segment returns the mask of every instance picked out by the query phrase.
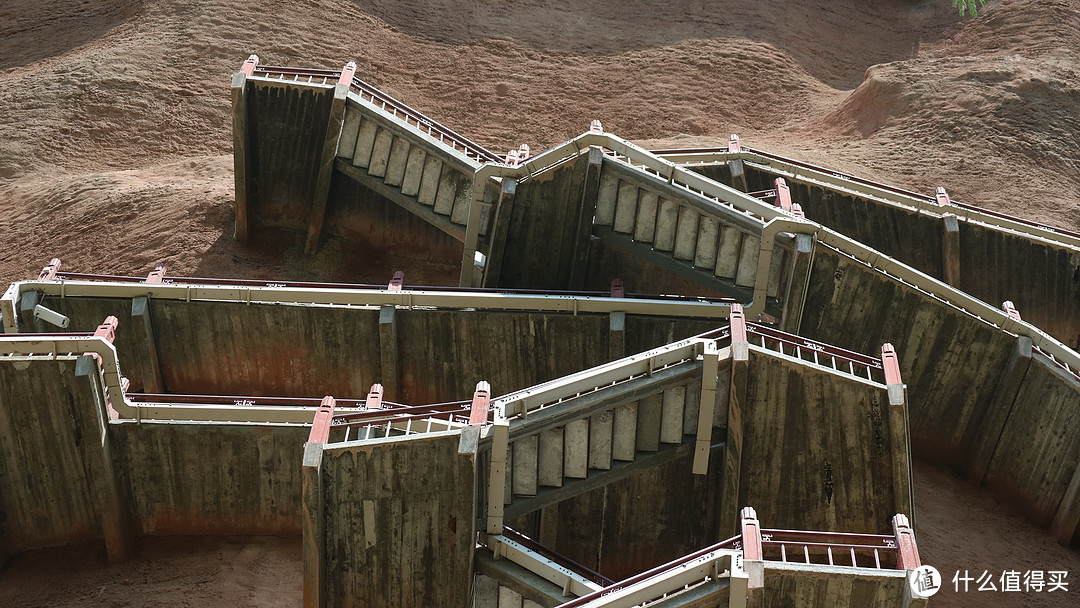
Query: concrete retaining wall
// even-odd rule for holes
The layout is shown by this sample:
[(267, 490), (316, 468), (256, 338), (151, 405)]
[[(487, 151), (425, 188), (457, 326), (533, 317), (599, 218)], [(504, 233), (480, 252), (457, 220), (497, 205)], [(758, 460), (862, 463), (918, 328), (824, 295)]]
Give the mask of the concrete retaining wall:
[(320, 160), (334, 94), (334, 86), (296, 86), (287, 82), (277, 83), (259, 79), (248, 79), (246, 83), (249, 146), (248, 215), (255, 226), (264, 225), (305, 230), (309, 211), (318, 178)]
[(816, 252), (800, 333), (811, 338), (866, 354), (877, 354), (882, 343), (892, 343), (895, 347), (904, 381), (908, 385), (911, 437), (914, 451), (921, 456), (957, 465), (967, 464), (973, 444), (973, 437), (982, 435), (982, 428), (968, 429), (973, 422), (984, 419), (1015, 344), (1016, 339), (922, 292), (906, 286), (819, 244)]
[(889, 520), (898, 511), (912, 518), (907, 433), (901, 404), (900, 416), (892, 416), (887, 388), (755, 350), (750, 350), (744, 389), (737, 374), (732, 395), (745, 390), (745, 395), (730, 399), (730, 425), (740, 425), (741, 451), (725, 450), (725, 458), (738, 459), (729, 465), (739, 467), (737, 495), (724, 495), (724, 512), (738, 512), (740, 505), (754, 505), (761, 519), (776, 528), (807, 530), (840, 530), (857, 533), (890, 533)]
[(152, 423), (110, 425), (110, 438), (123, 497), (131, 515), (134, 531), (144, 535), (262, 534), (300, 535), (302, 445), (310, 431), (307, 427), (295, 426)]
[[(376, 309), (290, 305), (251, 305), (235, 302), (190, 302), (156, 299), (149, 302), (152, 332), (148, 332), (144, 316), (132, 316), (132, 299), (49, 297), (44, 302), (71, 319), (71, 330), (92, 331), (109, 313), (119, 317), (116, 344), (124, 374), (131, 378), (133, 390), (149, 390), (154, 370), (149, 364), (151, 351), (158, 357), (164, 392), (196, 394), (363, 397), (374, 382), (384, 383), (388, 400), (418, 404), (470, 398), (478, 380), (488, 380), (496, 394), (503, 394), (712, 329), (724, 323), (715, 319), (670, 318), (629, 315), (623, 332), (612, 332), (607, 314), (533, 313), (473, 310), (396, 310), (389, 318)], [(612, 354), (612, 341), (624, 350)]]
[(692, 475), (692, 455), (672, 461), (582, 495), (545, 508), (539, 513), (508, 524), (536, 539), (546, 546), (614, 580), (621, 580), (716, 542), (718, 531), (722, 451), (714, 448), (708, 476)]
[(109, 478), (101, 440), (101, 412), (94, 396), (100, 384), (94, 376), (85, 372), (78, 362), (81, 357), (60, 357), (54, 360), (36, 359), (0, 363), (0, 527), (0, 558), (31, 548), (102, 537), (102, 514)]
[(448, 432), (356, 444), (332, 444), (323, 452), (322, 475), (325, 509), (325, 597), (327, 606), (400, 607), (469, 606), (475, 534), (476, 453), (458, 453), (460, 433)]
[[(1016, 234), (965, 221), (959, 221), (955, 259), (947, 260), (943, 247), (944, 221), (939, 215), (947, 211), (963, 217), (962, 208), (933, 207), (934, 215), (919, 213), (864, 197), (852, 195), (795, 179), (786, 178), (794, 202), (801, 204), (807, 217), (941, 280), (948, 280), (958, 289), (995, 306), (1012, 299), (1024, 318), (1071, 347), (1080, 349), (1080, 308), (1074, 304), (1080, 300), (1080, 252)], [(776, 174), (749, 166), (745, 170), (749, 189), (753, 191), (772, 189)], [(717, 181), (730, 185), (732, 179), (726, 165), (709, 165), (691, 168)], [(944, 274), (947, 261), (953, 263), (957, 273), (951, 279)]]

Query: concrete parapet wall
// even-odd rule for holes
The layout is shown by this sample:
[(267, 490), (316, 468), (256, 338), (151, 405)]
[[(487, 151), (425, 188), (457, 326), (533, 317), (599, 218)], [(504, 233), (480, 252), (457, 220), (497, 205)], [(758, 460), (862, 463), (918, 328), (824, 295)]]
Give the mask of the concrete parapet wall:
[(323, 453), (322, 475), (325, 509), (325, 600), (327, 606), (402, 607), (469, 606), (475, 536), (476, 453), (459, 453), (460, 432), (446, 432), (362, 443), (329, 444)]
[(334, 95), (334, 87), (325, 85), (296, 86), (287, 82), (275, 82), (262, 79), (248, 79), (246, 95), (249, 145), (248, 214), (255, 226), (262, 225), (306, 230), (308, 214), (317, 184), (321, 154)]
[(111, 470), (107, 469), (101, 440), (103, 411), (95, 396), (101, 397), (100, 384), (92, 373), (85, 373), (92, 365), (79, 365), (81, 357), (62, 356), (52, 360), (24, 358), (0, 363), (0, 514), (0, 558), (31, 548), (102, 537), (105, 487), (111, 480)]
[(1080, 283), (1080, 251), (1058, 246), (968, 222), (959, 222), (959, 253), (960, 279), (955, 286), (962, 290), (991, 304), (998, 305), (1010, 299), (1025, 319), (1074, 349), (1080, 349)]
[[(1070, 375), (1066, 375), (1041, 353), (1035, 352), (1022, 378), (987, 469), (984, 483), (1008, 496), (1030, 518), (1041, 525), (1049, 525), (1060, 511), (1075, 511), (1075, 506), (1065, 498), (1080, 466), (1080, 381)], [(1078, 522), (1071, 521), (1068, 529), (1054, 530), (1066, 544), (1072, 537)]]
[[(939, 207), (928, 201), (925, 213), (870, 198), (847, 193), (785, 175), (793, 201), (802, 205), (806, 217), (850, 237), (984, 301), (996, 305), (1006, 300), (1012, 300), (1024, 318), (1072, 348), (1080, 348), (1080, 308), (1072, 304), (1080, 300), (1080, 251), (1023, 235), (964, 220), (964, 209), (957, 207)], [(951, 212), (960, 217), (957, 249), (952, 260), (944, 259), (949, 253), (943, 241), (945, 228), (942, 214)], [(755, 191), (771, 189), (777, 174), (748, 165), (745, 172), (749, 189)], [(691, 167), (712, 179), (730, 185), (731, 177), (727, 165)], [(945, 273), (946, 265), (952, 263), (959, 271), (954, 279)]]
[[(373, 382), (383, 383), (390, 401), (420, 403), (470, 398), (477, 378), (488, 379), (497, 393), (505, 393), (597, 365), (630, 352), (638, 352), (716, 328), (723, 320), (627, 315), (624, 330), (612, 332), (609, 315), (475, 310), (377, 310), (372, 308), (260, 304), (149, 299), (150, 331), (142, 318), (132, 317), (132, 299), (45, 297), (46, 304), (71, 318), (71, 329), (92, 331), (103, 317), (113, 313), (120, 320), (115, 343), (125, 375), (131, 378), (133, 389), (148, 391), (153, 370), (147, 367), (151, 350), (156, 354), (165, 392), (198, 394), (357, 397), (365, 395)], [(612, 353), (612, 340), (622, 345), (623, 353)]]
[(969, 431), (969, 426), (984, 418), (1015, 345), (1015, 338), (925, 293), (909, 287), (819, 244), (817, 249), (801, 327), (802, 335), (858, 352), (874, 354), (884, 342), (894, 344), (909, 395), (910, 430), (914, 451), (920, 455), (956, 465), (967, 464), (975, 437), (983, 432), (979, 427)]
[[(583, 271), (584, 253), (591, 235), (592, 213), (580, 214), (583, 205), (590, 204), (582, 198), (589, 166), (589, 155), (580, 155), (518, 184), (516, 194), (497, 214), (496, 222), (505, 222), (505, 241), (508, 245), (502, 249), (501, 259), (495, 261), (499, 268), (496, 284), (488, 285), (509, 288), (554, 289), (574, 289), (573, 278)], [(608, 283), (612, 277), (603, 277)]]
[(747, 608), (778, 608), (794, 606), (827, 606), (831, 608), (906, 608), (914, 603), (909, 604), (906, 571), (844, 568), (772, 562), (743, 562), (748, 571), (757, 568), (763, 571), (763, 588), (751, 590), (747, 598)]
[[(755, 505), (762, 520), (783, 529), (841, 530), (859, 533), (887, 533), (890, 517), (899, 511), (910, 517), (911, 493), (908, 475), (895, 473), (908, 471), (908, 440), (904, 416), (893, 417), (886, 387), (805, 364), (752, 347), (744, 380), (735, 375), (729, 417), (729, 439), (736, 431), (741, 437), (741, 450), (732, 450), (732, 441), (725, 445), (725, 468), (738, 467), (738, 484), (725, 484), (724, 508), (724, 512), (737, 512), (741, 505)], [(733, 530), (720, 530), (720, 536), (735, 534)]]
[(134, 530), (144, 535), (258, 534), (300, 535), (302, 446), (309, 430), (302, 426), (241, 425), (162, 423), (123, 423), (110, 425), (109, 432), (122, 494), (130, 511)]

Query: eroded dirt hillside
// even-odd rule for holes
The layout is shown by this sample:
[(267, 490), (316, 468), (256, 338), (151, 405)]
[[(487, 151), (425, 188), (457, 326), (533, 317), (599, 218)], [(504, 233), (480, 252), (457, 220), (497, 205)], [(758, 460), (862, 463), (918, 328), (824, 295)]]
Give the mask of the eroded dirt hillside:
[[(748, 144), (925, 192), (944, 184), (955, 199), (1075, 229), (1080, 221), (1080, 0), (991, 0), (977, 19), (959, 20), (947, 0), (630, 1), (606, 4), (578, 0), (427, 0), (270, 0), (257, 1), (5, 0), (0, 12), (0, 284), (31, 276), (53, 255), (77, 271), (144, 275), (158, 260), (169, 263), (170, 274), (383, 282), (404, 261), (387, 258), (356, 264), (331, 244), (312, 259), (278, 243), (239, 247), (232, 241), (232, 189), (229, 76), (251, 52), (267, 64), (333, 68), (355, 59), (359, 76), (497, 152), (528, 142), (537, 151), (583, 132), (594, 117), (623, 137), (656, 144), (722, 145), (734, 131)], [(938, 471), (924, 467), (916, 488), (924, 557), (950, 575), (957, 568), (1066, 568), (1080, 577), (1080, 561), (996, 501)], [(191, 585), (225, 590), (207, 597), (242, 605), (265, 604), (255, 586), (185, 568), (184, 545), (147, 543), (154, 560), (177, 554), (176, 578), (151, 575), (152, 566), (90, 569), (62, 587), (63, 559), (37, 559), (32, 569), (56, 567), (48, 595), (19, 595), (18, 580), (40, 592), (40, 579), (3, 576), (0, 599), (37, 605), (100, 605), (88, 588), (129, 589), (108, 605), (186, 605)], [(936, 597), (934, 605), (1053, 605), (1054, 598), (981, 594), (958, 598)], [(250, 541), (283, 568), (295, 566), (297, 550), (274, 542)], [(232, 541), (198, 545), (201, 553), (233, 555)], [(231, 575), (280, 580), (272, 568)], [(1033, 534), (1038, 550), (1016, 553)]]

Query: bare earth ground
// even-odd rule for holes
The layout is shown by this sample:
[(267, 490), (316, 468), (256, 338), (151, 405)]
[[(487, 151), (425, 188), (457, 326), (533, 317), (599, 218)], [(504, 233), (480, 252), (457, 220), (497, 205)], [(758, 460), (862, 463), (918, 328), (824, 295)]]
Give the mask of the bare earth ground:
[[(1078, 230), (1080, 221), (1080, 0), (991, 0), (979, 19), (959, 20), (946, 0), (627, 1), (600, 6), (583, 0), (495, 2), (490, 0), (291, 0), (241, 1), (5, 0), (0, 12), (0, 284), (29, 277), (53, 255), (77, 271), (143, 275), (162, 260), (174, 275), (384, 282), (399, 267), (410, 277), (441, 280), (438, 266), (421, 268), (387, 256), (357, 263), (356, 253), (332, 241), (313, 259), (277, 242), (241, 247), (232, 241), (232, 192), (229, 75), (253, 51), (267, 64), (330, 68), (355, 59), (361, 77), (497, 152), (528, 143), (537, 151), (575, 136), (595, 117), (620, 136), (658, 145), (721, 145), (737, 131), (747, 144), (928, 193), (943, 184), (955, 199)], [(144, 540), (141, 558), (122, 566), (105, 566), (94, 546), (26, 555), (0, 574), (0, 605), (296, 605), (299, 595), (298, 542), (275, 539)], [(935, 597), (934, 606), (1073, 606), (1080, 591), (1080, 558), (988, 495), (924, 464), (917, 467), (918, 530), (925, 560), (950, 577), (955, 570), (1069, 569), (1070, 594), (991, 594)]]

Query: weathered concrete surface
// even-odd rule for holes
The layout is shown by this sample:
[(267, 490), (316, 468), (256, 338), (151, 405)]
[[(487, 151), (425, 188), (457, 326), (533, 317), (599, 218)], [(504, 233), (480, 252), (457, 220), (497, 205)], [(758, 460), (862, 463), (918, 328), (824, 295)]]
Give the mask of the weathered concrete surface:
[[(1080, 251), (967, 221), (960, 221), (956, 264), (959, 268), (959, 279), (953, 286), (995, 306), (1006, 300), (1012, 300), (1024, 318), (1071, 347), (1080, 349), (1080, 308), (1075, 305), (1080, 299)], [(963, 209), (927, 205), (934, 214), (918, 213), (868, 198), (835, 191), (820, 185), (785, 176), (793, 201), (801, 204), (807, 217), (939, 279), (945, 280), (942, 237), (945, 228), (940, 213), (951, 212), (963, 217)], [(746, 174), (750, 191), (771, 189), (777, 174), (747, 165)], [(725, 164), (689, 167), (715, 180), (730, 185), (730, 174)]]
[[(506, 246), (498, 263), (500, 270), (496, 283), (488, 286), (509, 288), (571, 289), (570, 279), (573, 274), (581, 272), (576, 254), (581, 247), (587, 244), (591, 233), (592, 213), (579, 214), (583, 202), (583, 193), (589, 157), (583, 154), (518, 184), (511, 208), (497, 213), (497, 221), (506, 222)], [(609, 287), (611, 277), (605, 277)]]
[(106, 537), (110, 557), (121, 558), (123, 538), (126, 534), (124, 512), (117, 500), (115, 479), (107, 437), (104, 433), (104, 405), (99, 377), (94, 373), (96, 365), (90, 357), (60, 356), (53, 360), (21, 358), (0, 363), (0, 514), (0, 558), (31, 548)]
[(300, 535), (302, 446), (310, 429), (300, 426), (143, 423), (110, 424), (109, 434), (124, 499), (130, 510), (135, 531), (145, 535), (261, 534)]
[[(742, 260), (743, 245), (753, 245), (754, 236), (740, 236), (754, 225), (721, 226), (715, 217), (700, 214), (692, 205), (709, 206), (678, 189), (605, 159), (598, 185), (591, 176), (598, 170), (585, 152), (531, 178), (517, 182), (514, 196), (500, 200), (503, 208), (496, 211), (494, 237), (513, 245), (493, 248), (492, 268), (485, 280), (487, 285), (510, 288), (607, 290), (613, 277), (623, 279), (629, 290), (642, 293), (680, 293), (714, 297), (726, 295), (751, 299), (747, 285), (735, 276), (756, 272), (756, 246), (745, 247), (754, 258)], [(777, 250), (776, 280), (769, 295), (774, 298), (786, 288), (785, 265), (790, 257), (790, 246), (785, 240)], [(603, 219), (603, 202), (607, 200), (610, 218)], [(717, 267), (730, 262), (730, 277)], [(665, 223), (669, 208), (678, 218)], [(734, 237), (720, 238), (734, 230)], [(661, 190), (671, 201), (658, 195)]]
[[(724, 467), (738, 473), (725, 482), (722, 513), (738, 512), (740, 505), (755, 505), (761, 519), (776, 528), (806, 530), (840, 530), (857, 533), (888, 533), (890, 517), (899, 511), (912, 518), (906, 426), (891, 415), (886, 387), (805, 364), (751, 347), (744, 380), (733, 374)], [(719, 534), (726, 537), (738, 533), (733, 526)], [(732, 441), (737, 432), (741, 441)]]
[[(985, 484), (1017, 504), (1024, 514), (1040, 525), (1049, 525), (1059, 510), (1075, 511), (1074, 501), (1063, 500), (1080, 464), (1080, 380), (1063, 372), (1041, 353), (1035, 352), (1020, 385), (986, 472)], [(1074, 535), (1078, 522), (1070, 521), (1068, 529), (1054, 530), (1067, 543)]]
[(994, 230), (967, 222), (960, 222), (960, 258), (961, 280), (956, 287), (989, 303), (999, 305), (1006, 300), (1011, 300), (1025, 319), (1074, 349), (1080, 349), (1080, 283), (1080, 251), (1052, 245), (1017, 235)]
[(722, 450), (713, 449), (708, 475), (692, 475), (692, 454), (563, 502), (508, 524), (556, 551), (614, 580), (620, 580), (672, 560), (716, 542), (718, 535)]
[(913, 448), (920, 456), (962, 466), (967, 464), (976, 438), (981, 436), (982, 429), (968, 430), (969, 425), (984, 419), (1015, 345), (1015, 338), (922, 292), (913, 289), (820, 245), (816, 252), (801, 328), (804, 336), (859, 352), (871, 354), (879, 352), (880, 345), (887, 342), (894, 344), (905, 383), (909, 389), (910, 431)]
[(304, 426), (218, 425), (182, 423), (107, 423), (105, 398), (95, 362), (91, 357), (60, 357), (55, 360), (4, 360), (0, 366), (0, 510), (5, 514), (0, 526), (0, 553), (12, 554), (33, 547), (104, 537), (110, 560), (124, 559), (130, 534), (157, 535), (254, 534), (296, 535), (300, 534), (300, 448), (308, 430)]
[(407, 258), (453, 266), (460, 266), (462, 243), (439, 229), (340, 171), (335, 171), (332, 178), (327, 210), (325, 232), (350, 242), (350, 255), (355, 246), (356, 255), (366, 251), (390, 252)]
[(451, 432), (326, 447), (323, 464), (323, 484), (325, 491), (326, 600), (328, 606), (400, 607), (465, 606), (469, 605), (475, 532), (476, 453), (458, 453), (460, 433)]
[[(388, 400), (421, 403), (470, 398), (478, 379), (487, 379), (498, 393), (505, 393), (597, 365), (612, 359), (609, 341), (622, 339), (626, 352), (639, 352), (715, 328), (721, 321), (706, 319), (627, 316), (625, 330), (613, 337), (608, 314), (534, 313), (474, 310), (397, 310), (391, 315), (393, 332), (381, 331), (380, 310), (357, 308), (150, 299), (153, 336), (166, 392), (199, 394), (357, 397), (365, 395), (374, 382), (384, 383)], [(91, 331), (110, 313), (120, 319), (115, 343), (122, 365), (135, 390), (146, 388), (144, 362), (149, 359), (148, 334), (144, 320), (131, 317), (131, 299), (46, 297), (46, 304), (71, 318), (70, 330)], [(505, 361), (521, 361), (521, 365), (508, 366)]]
[(333, 85), (315, 85), (299, 86), (249, 77), (246, 82), (245, 98), (247, 105), (250, 169), (248, 176), (248, 217), (254, 227), (265, 225), (283, 227), (306, 231), (309, 209), (315, 192), (323, 146), (334, 93)]
[(763, 568), (763, 589), (753, 589), (748, 593), (747, 608), (778, 608), (827, 606), (831, 608), (906, 608), (910, 605), (925, 605), (910, 603), (907, 599), (907, 580), (905, 571), (844, 568), (772, 562), (744, 562), (744, 567), (749, 571), (755, 568)]

